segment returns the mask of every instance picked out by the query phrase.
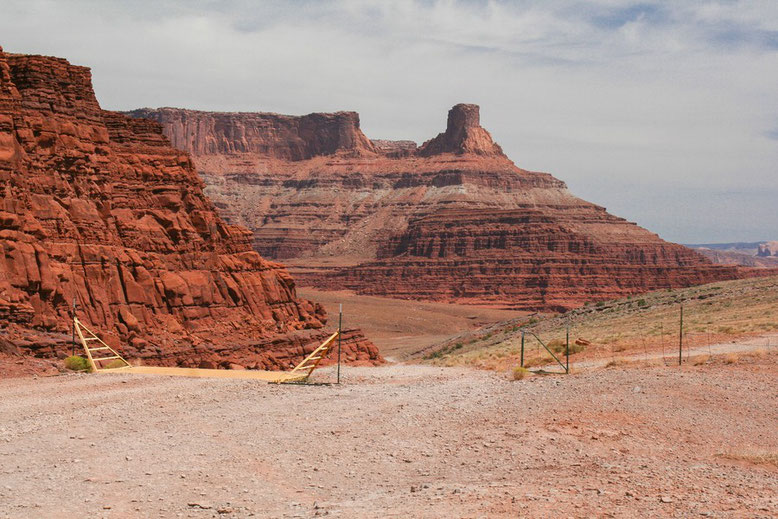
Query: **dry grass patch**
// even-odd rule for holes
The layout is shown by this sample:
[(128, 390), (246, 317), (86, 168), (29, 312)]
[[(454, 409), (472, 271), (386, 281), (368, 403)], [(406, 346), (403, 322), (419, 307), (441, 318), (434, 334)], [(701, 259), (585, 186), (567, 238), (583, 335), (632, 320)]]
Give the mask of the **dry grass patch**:
[[(684, 347), (689, 348), (701, 348), (707, 345), (729, 342), (745, 335), (762, 333), (774, 329), (778, 312), (778, 275), (770, 277), (731, 281), (673, 290), (661, 290), (641, 295), (642, 303), (626, 298), (588, 305), (560, 315), (550, 315), (501, 323), (489, 330), (494, 334), (488, 341), (484, 340), (486, 330), (473, 331), (458, 338), (468, 347), (448, 352), (446, 364), (476, 365), (506, 372), (516, 363), (517, 351), (520, 344), (522, 327), (537, 335), (558, 358), (564, 355), (565, 343), (564, 338), (569, 328), (572, 337), (585, 337), (590, 344), (580, 357), (597, 358), (599, 354), (626, 357), (639, 353), (670, 352), (677, 348), (679, 337), (680, 304), (684, 309)], [(525, 363), (527, 367), (553, 363), (544, 352), (532, 351), (532, 357), (542, 357)], [(505, 351), (509, 353), (492, 357), (475, 357), (473, 350)], [(529, 334), (526, 338), (526, 348), (534, 350), (537, 344)], [(573, 341), (570, 345), (571, 356), (584, 348)], [(716, 363), (725, 363), (716, 356)]]
[(690, 359), (692, 363), (694, 366), (698, 366), (707, 364), (710, 360), (710, 355), (698, 355), (696, 356), (695, 356)]
[(529, 376), (532, 373), (528, 369), (523, 367), (517, 366), (512, 371), (512, 378), (516, 381), (521, 380)]
[(550, 357), (546, 358), (542, 357), (532, 357), (534, 358), (525, 359), (524, 366), (528, 368), (535, 367), (544, 366), (554, 361)]
[(724, 363), (729, 365), (734, 364), (735, 364), (739, 361), (739, 357), (738, 354), (734, 353), (730, 353), (725, 355), (723, 359)]
[(621, 358), (615, 358), (608, 361), (608, 362), (605, 366), (605, 368), (609, 368), (621, 366), (628, 364), (628, 360)]

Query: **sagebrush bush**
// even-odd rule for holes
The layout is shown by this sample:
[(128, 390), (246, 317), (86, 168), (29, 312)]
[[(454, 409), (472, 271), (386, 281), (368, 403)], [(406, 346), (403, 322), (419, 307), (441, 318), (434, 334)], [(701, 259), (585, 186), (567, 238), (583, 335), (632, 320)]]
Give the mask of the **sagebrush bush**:
[(581, 352), (585, 349), (585, 346), (582, 344), (571, 343), (569, 349), (569, 353), (570, 355)]
[(88, 361), (86, 358), (79, 356), (69, 356), (64, 360), (65, 368), (74, 371), (90, 371), (90, 366)]
[(110, 369), (121, 368), (127, 365), (124, 362), (119, 359), (114, 359), (104, 366), (104, 369)]
[(531, 373), (528, 369), (518, 366), (514, 368), (512, 372), (513, 380), (521, 380), (528, 376)]
[[(559, 339), (554, 339), (548, 343), (547, 347), (555, 353), (564, 355), (566, 351), (566, 341)], [(584, 350), (584, 345), (576, 344), (573, 341), (569, 346), (569, 354), (572, 355), (580, 352)]]
[(565, 349), (565, 341), (559, 339), (555, 339), (547, 342), (547, 347), (551, 350), (556, 353), (564, 353)]

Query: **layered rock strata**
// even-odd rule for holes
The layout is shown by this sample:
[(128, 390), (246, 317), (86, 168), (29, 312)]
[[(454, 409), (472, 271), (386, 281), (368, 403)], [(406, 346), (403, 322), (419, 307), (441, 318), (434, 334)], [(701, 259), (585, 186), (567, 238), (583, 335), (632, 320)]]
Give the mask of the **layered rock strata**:
[[(61, 357), (68, 349), (72, 301), (78, 302), (77, 315), (128, 356), (166, 365), (239, 362), (261, 368), (287, 368), (325, 337), (326, 314), (320, 305), (297, 298), (293, 279), (283, 267), (260, 257), (251, 247), (251, 232), (225, 223), (205, 195), (188, 154), (170, 146), (158, 123), (101, 109), (92, 89), (90, 70), (57, 58), (4, 53), (0, 48), (0, 301), (0, 338), (11, 353)], [(353, 331), (346, 356), (363, 361), (381, 360), (374, 346)], [(304, 153), (327, 151), (327, 142)]]
[[(317, 114), (299, 117), (260, 113), (223, 114), (166, 108), (137, 110), (130, 115), (157, 120), (176, 145), (192, 153), (195, 164), (219, 210), (230, 222), (248, 226), (253, 232), (253, 246), (263, 255), (298, 264), (295, 275), (307, 284), (330, 289), (349, 289), (369, 294), (540, 310), (569, 308), (591, 301), (638, 293), (659, 288), (678, 287), (741, 276), (737, 268), (715, 265), (686, 247), (665, 242), (656, 235), (570, 194), (563, 182), (547, 174), (517, 168), (481, 125), (478, 106), (461, 104), (450, 109), (446, 131), (418, 147), (410, 141), (370, 141), (361, 133), (357, 113)], [(308, 120), (324, 121), (320, 140), (301, 130)], [(316, 153), (289, 153), (291, 149), (320, 150)]]

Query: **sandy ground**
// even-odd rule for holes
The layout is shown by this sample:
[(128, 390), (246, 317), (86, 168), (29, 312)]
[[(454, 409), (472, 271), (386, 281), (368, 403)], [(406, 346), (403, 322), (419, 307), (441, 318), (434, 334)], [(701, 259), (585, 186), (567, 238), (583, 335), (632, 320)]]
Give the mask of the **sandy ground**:
[[(0, 380), (0, 517), (405, 517), (774, 517), (778, 515), (778, 385), (778, 355), (763, 352), (726, 365), (723, 357), (701, 366), (600, 369), (567, 376), (535, 377), (515, 382), (493, 372), (427, 366), (395, 365), (377, 368), (346, 368), (341, 386), (275, 386), (252, 381), (174, 378), (144, 375), (74, 375)], [(322, 381), (334, 375), (331, 367), (315, 375)]]
[(429, 346), (443, 341), (456, 334), (476, 329), (488, 324), (515, 318), (528, 313), (473, 306), (405, 300), (371, 296), (361, 296), (348, 291), (323, 291), (301, 286), (297, 291), (299, 296), (322, 303), (328, 312), (331, 323), (337, 323), (339, 304), (343, 303), (344, 319), (344, 327), (359, 327), (378, 346), (383, 356), (391, 360), (403, 360)]

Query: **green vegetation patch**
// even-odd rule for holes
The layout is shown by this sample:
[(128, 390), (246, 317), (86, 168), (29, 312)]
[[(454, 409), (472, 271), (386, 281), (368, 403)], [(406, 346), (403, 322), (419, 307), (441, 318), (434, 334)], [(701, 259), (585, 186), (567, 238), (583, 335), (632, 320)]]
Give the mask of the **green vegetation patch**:
[(64, 360), (65, 368), (69, 370), (76, 371), (88, 371), (91, 369), (88, 361), (86, 358), (79, 356), (69, 356)]

